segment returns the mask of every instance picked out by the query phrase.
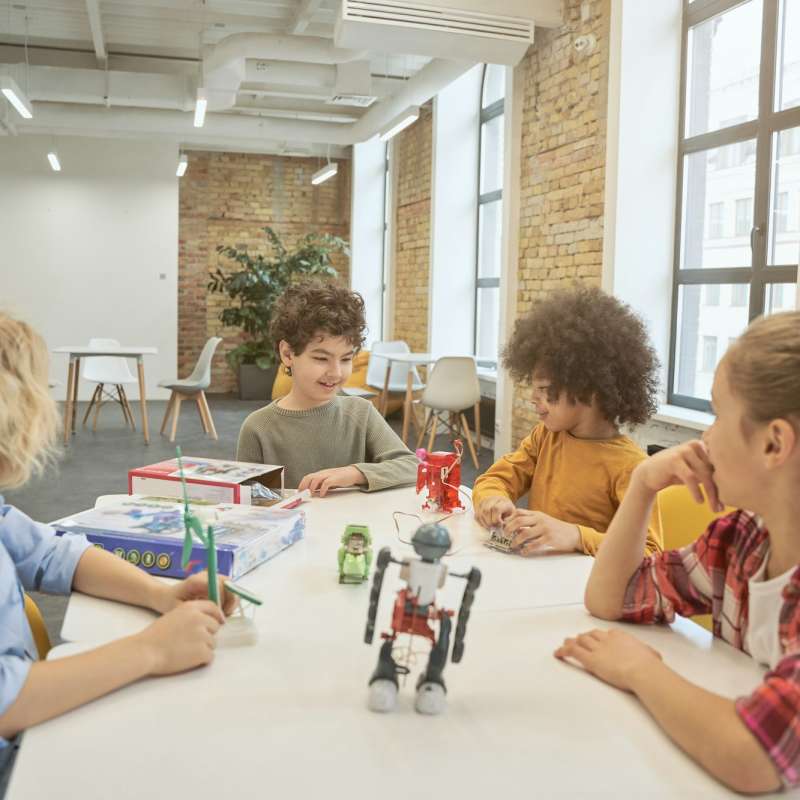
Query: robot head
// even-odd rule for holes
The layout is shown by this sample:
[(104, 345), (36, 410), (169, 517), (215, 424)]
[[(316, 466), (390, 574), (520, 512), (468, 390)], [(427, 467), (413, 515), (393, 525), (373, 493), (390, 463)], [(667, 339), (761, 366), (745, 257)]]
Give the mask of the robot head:
[(451, 546), (451, 540), (448, 530), (440, 524), (432, 523), (419, 526), (412, 538), (412, 544), (415, 551), (424, 561), (437, 561), (445, 555)]
[(372, 541), (368, 526), (364, 525), (351, 524), (346, 527), (341, 539), (341, 544), (347, 546), (350, 542), (351, 537), (355, 535), (361, 537), (362, 544), (363, 548), (371, 546)]

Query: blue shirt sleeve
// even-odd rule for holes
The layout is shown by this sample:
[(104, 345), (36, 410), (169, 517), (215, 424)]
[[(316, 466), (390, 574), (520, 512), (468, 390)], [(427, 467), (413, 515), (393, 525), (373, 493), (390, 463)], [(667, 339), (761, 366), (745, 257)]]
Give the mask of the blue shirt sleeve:
[(50, 526), (36, 522), (13, 506), (3, 505), (0, 497), (0, 538), (15, 565), (19, 579), (26, 590), (40, 591), (55, 594), (67, 594), (71, 592), (74, 573), (81, 556), (91, 545), (83, 535), (71, 534), (58, 537)]

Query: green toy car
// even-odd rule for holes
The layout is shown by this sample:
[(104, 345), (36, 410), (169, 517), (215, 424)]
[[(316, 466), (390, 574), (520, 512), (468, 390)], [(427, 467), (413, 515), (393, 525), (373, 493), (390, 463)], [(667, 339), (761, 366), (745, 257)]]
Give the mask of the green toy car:
[(338, 551), (339, 583), (354, 584), (359, 584), (367, 581), (372, 561), (372, 541), (368, 526), (364, 525), (351, 524), (346, 527), (341, 539), (341, 546)]

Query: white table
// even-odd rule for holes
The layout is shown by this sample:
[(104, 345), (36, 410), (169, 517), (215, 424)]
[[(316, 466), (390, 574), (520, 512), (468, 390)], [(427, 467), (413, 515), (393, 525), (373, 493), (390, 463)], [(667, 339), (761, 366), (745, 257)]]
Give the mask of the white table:
[[(719, 798), (736, 796), (709, 777), (663, 734), (636, 700), (551, 656), (566, 635), (593, 627), (613, 626), (590, 618), (580, 605), (478, 614), (471, 619), (463, 663), (447, 665), (448, 709), (440, 718), (424, 718), (413, 711), (414, 674), (401, 689), (399, 707), (390, 715), (375, 715), (365, 708), (367, 678), (373, 669), (379, 644), (368, 647), (361, 642), (362, 615), (353, 615), (331, 595), (325, 614), (312, 625), (310, 616), (278, 614), (269, 604), (261, 614), (262, 637), (255, 647), (218, 650), (212, 666), (178, 676), (146, 680), (26, 732), (9, 790), (10, 800), (62, 797), (139, 800), (143, 797), (240, 798), (325, 798), (329, 800), (448, 798), (471, 800), (531, 798)], [(661, 651), (667, 663), (689, 679), (731, 697), (750, 692), (763, 677), (755, 662), (683, 619), (670, 629), (640, 627), (635, 633)], [(65, 645), (53, 651), (53, 657), (70, 655), (86, 645)], [(347, 588), (339, 587), (338, 599), (348, 597)]]
[(62, 346), (55, 348), (52, 352), (62, 354), (68, 354), (69, 358), (66, 399), (64, 413), (64, 444), (69, 444), (70, 434), (75, 434), (75, 425), (80, 365), (81, 358), (105, 356), (136, 358), (137, 364), (143, 430), (145, 443), (149, 444), (149, 429), (146, 402), (146, 392), (143, 359), (143, 355), (154, 355), (158, 352), (156, 347), (106, 347), (102, 348), (83, 346)]
[[(391, 512), (417, 513), (426, 521), (437, 520), (444, 515), (420, 512), (421, 501), (411, 486), (400, 489), (369, 494), (351, 490), (336, 492), (325, 498), (315, 498), (302, 505), (307, 517), (306, 538), (236, 582), (264, 597), (265, 609), (259, 612), (259, 624), (268, 625), (275, 615), (288, 615), (304, 625), (314, 626), (329, 613), (354, 620), (355, 629), (364, 626), (370, 585), (342, 586), (338, 584), (337, 550), (346, 524), (368, 524), (371, 530), (375, 558), (380, 547), (390, 546), (396, 558), (413, 555), (413, 548), (398, 541)], [(453, 541), (453, 554), (446, 560), (451, 571), (465, 572), (473, 565), (481, 569), (485, 578), (473, 605), (473, 613), (579, 603), (594, 559), (581, 554), (552, 554), (529, 558), (500, 553), (483, 546), (489, 534), (475, 522), (469, 500), (461, 495), (467, 510), (444, 521)], [(156, 617), (152, 612), (76, 593), (71, 597), (60, 636), (69, 642), (106, 641), (141, 630)], [(458, 608), (464, 583), (454, 579), (447, 584), (445, 598), (451, 607)], [(382, 608), (387, 615), (391, 588), (399, 585), (395, 567), (391, 567), (384, 582)], [(408, 540), (420, 522), (410, 517), (399, 517), (401, 535)]]

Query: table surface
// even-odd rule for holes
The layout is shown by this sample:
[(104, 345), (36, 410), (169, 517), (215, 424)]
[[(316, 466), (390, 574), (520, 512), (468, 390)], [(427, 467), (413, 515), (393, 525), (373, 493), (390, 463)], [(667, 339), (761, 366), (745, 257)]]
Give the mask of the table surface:
[[(178, 676), (145, 680), (26, 732), (8, 794), (11, 800), (60, 796), (141, 800), (142, 796), (218, 797), (365, 798), (453, 797), (484, 800), (501, 792), (504, 797), (712, 798), (733, 796), (673, 745), (635, 699), (554, 658), (551, 654), (567, 634), (617, 625), (590, 618), (579, 602), (591, 560), (581, 555), (524, 559), (490, 551), (480, 544), (485, 535), (467, 514), (447, 520), (457, 551), (448, 561), (452, 569), (478, 565), (485, 576), (472, 610), (463, 662), (447, 666), (448, 710), (438, 718), (424, 718), (413, 711), (413, 685), (427, 657), (421, 652), (392, 715), (375, 715), (366, 709), (367, 682), (377, 658), (379, 638), (369, 647), (362, 642), (369, 586), (339, 586), (336, 577), (336, 547), (345, 523), (368, 522), (379, 546), (390, 541), (397, 557), (411, 552), (394, 538), (391, 511), (416, 505), (410, 489), (368, 495), (345, 492), (307, 504), (308, 538), (239, 581), (265, 596), (256, 620), (260, 641), (251, 647), (219, 647), (213, 665)], [(731, 698), (749, 692), (762, 680), (763, 671), (749, 658), (685, 619), (671, 627), (637, 627), (635, 633), (660, 651), (668, 664), (689, 679)], [(75, 595), (64, 632), (93, 639), (56, 648), (51, 657), (67, 656), (106, 638), (132, 632), (152, 618), (149, 613)], [(387, 571), (378, 618), (379, 627), (388, 623), (392, 581)], [(413, 520), (404, 520), (402, 531), (413, 530)]]
[(83, 357), (96, 356), (123, 356), (154, 355), (158, 353), (158, 348), (151, 346), (134, 346), (104, 347), (100, 348), (83, 345), (75, 346), (59, 346), (51, 351), (55, 353), (60, 353)]

